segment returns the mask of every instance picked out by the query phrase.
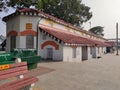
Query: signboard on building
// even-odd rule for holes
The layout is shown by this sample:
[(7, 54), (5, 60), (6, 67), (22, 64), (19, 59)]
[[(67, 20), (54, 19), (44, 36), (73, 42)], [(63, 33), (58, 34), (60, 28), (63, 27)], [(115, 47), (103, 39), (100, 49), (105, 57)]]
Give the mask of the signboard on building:
[(26, 23), (26, 30), (31, 30), (32, 28), (32, 23)]

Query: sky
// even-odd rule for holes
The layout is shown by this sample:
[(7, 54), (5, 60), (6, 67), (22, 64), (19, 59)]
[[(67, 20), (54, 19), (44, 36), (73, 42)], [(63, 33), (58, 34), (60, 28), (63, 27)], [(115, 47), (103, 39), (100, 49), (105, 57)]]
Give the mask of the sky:
[[(89, 21), (84, 24), (83, 25), (84, 29), (86, 30), (90, 29), (90, 23), (88, 22), (91, 22), (91, 27), (97, 26), (101, 26), (104, 27), (104, 35), (105, 33), (104, 37), (107, 38), (116, 38), (116, 23), (117, 21), (120, 27), (120, 9), (119, 11), (120, 7), (120, 0), (82, 0), (85, 5), (90, 7), (91, 8), (90, 11), (92, 12), (93, 16)], [(5, 36), (6, 34), (6, 26), (5, 22), (2, 21), (2, 17), (7, 15), (13, 12), (15, 10), (10, 9), (9, 12), (6, 13), (0, 12), (0, 27), (1, 25), (0, 32), (0, 36), (1, 34)], [(120, 30), (119, 32), (119, 37), (120, 35)]]
[(8, 15), (14, 12), (15, 10), (11, 8), (10, 7), (8, 12), (0, 12), (0, 35), (6, 36), (6, 23), (3, 21), (2, 20), (3, 17)]
[[(92, 12), (93, 16), (88, 22), (83, 25), (87, 31), (90, 27), (89, 21), (90, 23), (91, 21), (91, 27), (98, 26), (103, 26), (104, 28), (104, 32), (105, 36), (103, 37), (108, 38), (116, 38), (116, 22), (118, 22), (120, 28), (120, 0), (83, 0), (83, 2), (85, 5), (90, 7)], [(119, 37), (120, 35), (120, 30), (119, 32)]]

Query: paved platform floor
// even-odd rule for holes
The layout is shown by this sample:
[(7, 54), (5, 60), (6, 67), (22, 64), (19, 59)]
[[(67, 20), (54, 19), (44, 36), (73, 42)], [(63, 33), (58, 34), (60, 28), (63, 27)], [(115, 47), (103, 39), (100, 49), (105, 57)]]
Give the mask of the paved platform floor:
[[(40, 82), (36, 83), (35, 87), (40, 87), (41, 89), (39, 90), (120, 90), (120, 56), (117, 56), (113, 54), (108, 54), (99, 59), (93, 59), (85, 61), (81, 63), (65, 62), (55, 62), (43, 63), (39, 63), (39, 66), (51, 68), (56, 70), (54, 71), (53, 71), (49, 73), (42, 75), (38, 76)], [(40, 89), (35, 89), (38, 90)]]

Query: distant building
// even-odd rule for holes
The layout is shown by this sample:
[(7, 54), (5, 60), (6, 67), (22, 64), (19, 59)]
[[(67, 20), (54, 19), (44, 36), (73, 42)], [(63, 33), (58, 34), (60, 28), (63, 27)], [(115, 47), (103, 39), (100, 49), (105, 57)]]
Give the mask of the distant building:
[(2, 44), (3, 42), (6, 38), (2, 35), (0, 35), (0, 50), (2, 50)]
[[(112, 39), (107, 39), (109, 44), (110, 44), (114, 47), (116, 47), (117, 43), (116, 40), (117, 42), (116, 38), (110, 38)], [(118, 38), (118, 46), (120, 49), (120, 38)]]
[(18, 10), (12, 14), (5, 17), (3, 19), (7, 24), (7, 32), (6, 47), (6, 51), (8, 52), (12, 50), (14, 48), (36, 48), (38, 51), (38, 55), (40, 55), (43, 59), (58, 60), (76, 62), (80, 62), (84, 60), (89, 60), (87, 59), (93, 58), (102, 57), (102, 56), (106, 50), (106, 46), (109, 46), (109, 44), (105, 43), (106, 41), (107, 40), (102, 37), (98, 36), (94, 34), (74, 26), (69, 23), (64, 22), (64, 21), (52, 16), (40, 11), (33, 9), (20, 9), (22, 10)]
[(2, 44), (2, 43), (6, 38), (2, 35), (0, 35), (0, 44)]
[[(113, 38), (111, 39), (106, 39), (109, 40), (105, 43), (109, 43), (107, 44), (111, 45), (106, 47), (106, 51), (107, 53), (111, 53), (115, 51), (116, 49), (116, 44), (117, 46), (116, 39), (117, 38)], [(120, 48), (120, 39), (118, 39), (118, 48)]]

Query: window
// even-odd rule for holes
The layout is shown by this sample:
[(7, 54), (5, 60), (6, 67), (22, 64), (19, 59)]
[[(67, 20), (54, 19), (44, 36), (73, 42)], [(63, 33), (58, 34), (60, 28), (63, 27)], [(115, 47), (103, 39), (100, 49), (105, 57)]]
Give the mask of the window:
[(73, 50), (73, 58), (76, 58), (76, 48), (72, 48)]
[(34, 36), (32, 35), (27, 35), (26, 38), (26, 48), (34, 48)]
[(11, 36), (10, 40), (10, 42), (11, 40), (10, 45), (12, 51), (15, 47), (16, 49), (16, 36)]
[(42, 38), (44, 40), (46, 40), (46, 34), (43, 33)]

